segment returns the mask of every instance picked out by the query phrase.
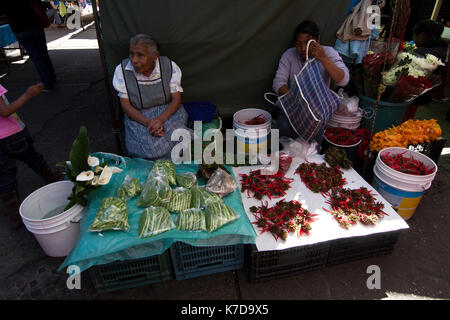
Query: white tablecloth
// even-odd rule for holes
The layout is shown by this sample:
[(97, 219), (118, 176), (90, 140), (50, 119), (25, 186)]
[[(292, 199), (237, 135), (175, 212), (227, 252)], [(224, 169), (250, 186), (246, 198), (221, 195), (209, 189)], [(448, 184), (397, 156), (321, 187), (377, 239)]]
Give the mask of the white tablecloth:
[[(368, 226), (358, 223), (352, 226), (347, 230), (341, 227), (331, 214), (322, 209), (323, 207), (331, 211), (331, 207), (325, 203), (326, 199), (320, 193), (316, 194), (309, 190), (301, 180), (300, 175), (294, 173), (296, 169), (303, 161), (294, 157), (290, 168), (286, 176), (294, 179), (285, 197), (271, 200), (265, 196), (262, 201), (268, 201), (270, 207), (274, 205), (282, 199), (291, 200), (296, 200), (302, 203), (304, 207), (312, 213), (317, 214), (316, 221), (311, 224), (310, 236), (302, 235), (299, 239), (295, 233), (289, 233), (288, 237), (285, 241), (280, 238), (276, 241), (273, 235), (269, 232), (260, 233), (260, 228), (253, 224), (254, 228), (258, 235), (256, 239), (256, 246), (259, 251), (280, 250), (342, 238), (361, 236), (409, 228), (405, 221), (401, 218), (387, 201), (368, 183), (353, 169), (343, 171), (347, 182), (345, 188), (356, 188), (365, 187), (373, 191), (377, 199), (385, 204), (384, 212), (388, 214), (374, 226)], [(254, 215), (248, 210), (252, 206), (257, 206), (261, 205), (261, 201), (254, 198), (248, 198), (247, 192), (241, 193), (244, 209), (251, 222), (256, 222)], [(239, 188), (241, 187), (239, 174), (245, 174), (264, 166), (254, 166), (250, 167), (237, 167), (233, 168)], [(322, 155), (314, 155), (307, 158), (308, 162), (315, 162), (319, 164), (325, 162)]]

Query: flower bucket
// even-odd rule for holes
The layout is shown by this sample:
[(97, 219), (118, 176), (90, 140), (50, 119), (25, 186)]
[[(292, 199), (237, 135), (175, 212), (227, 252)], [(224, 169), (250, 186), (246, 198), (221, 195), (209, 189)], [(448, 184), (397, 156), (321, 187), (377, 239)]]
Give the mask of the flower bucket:
[[(372, 134), (386, 129), (401, 124), (407, 108), (412, 102), (395, 103), (380, 101), (378, 107), (374, 128)], [(372, 130), (373, 118), (375, 116), (375, 112), (376, 100), (368, 97), (364, 95), (360, 94), (359, 97), (359, 106), (363, 111), (363, 117), (361, 121), (361, 128)]]
[(43, 250), (49, 257), (63, 257), (68, 255), (76, 243), (80, 232), (80, 221), (84, 207), (76, 204), (66, 211), (62, 211), (68, 202), (67, 197), (71, 194), (73, 183), (66, 180), (49, 184), (31, 193), (22, 203), (19, 210), (20, 215), (26, 228), (33, 234)]

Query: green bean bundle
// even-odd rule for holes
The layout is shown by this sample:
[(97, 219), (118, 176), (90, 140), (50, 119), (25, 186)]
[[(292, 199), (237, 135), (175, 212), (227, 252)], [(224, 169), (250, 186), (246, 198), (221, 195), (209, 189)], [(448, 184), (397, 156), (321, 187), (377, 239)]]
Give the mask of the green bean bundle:
[(158, 176), (156, 177), (147, 179), (147, 181), (136, 204), (139, 207), (145, 207), (154, 206), (168, 208), (169, 204), (171, 198), (172, 190), (167, 181), (164, 177)]
[(220, 196), (207, 190), (206, 189), (205, 187), (195, 186), (190, 189), (192, 194), (191, 199), (191, 208), (205, 208), (208, 203), (217, 202), (222, 202), (222, 200)]
[(149, 177), (154, 177), (160, 175), (160, 176), (164, 176), (167, 178), (170, 185), (176, 185), (176, 180), (175, 167), (173, 163), (171, 161), (167, 160), (156, 160), (150, 172)]
[(173, 190), (172, 189), (172, 193), (168, 208), (169, 211), (178, 213), (180, 211), (185, 210), (190, 208), (191, 200), (191, 193), (190, 189), (182, 188), (184, 187), (180, 187)]
[(190, 172), (185, 172), (187, 173), (178, 174), (176, 175), (176, 179), (177, 185), (182, 187), (190, 189), (191, 188), (196, 184), (197, 184), (197, 179), (194, 173)]
[(102, 200), (98, 209), (95, 216), (94, 220), (89, 229), (89, 231), (94, 232), (99, 232), (109, 230), (119, 230), (128, 231), (130, 227), (128, 221), (128, 216), (126, 202), (116, 197), (107, 197)]
[(239, 217), (233, 209), (222, 202), (211, 202), (207, 204), (205, 212), (206, 224), (207, 231), (212, 232), (225, 225), (239, 218)]
[(139, 238), (151, 237), (175, 228), (175, 225), (172, 219), (170, 214), (167, 209), (160, 207), (156, 207), (150, 206), (143, 211), (140, 218), (138, 230), (138, 234)]
[(190, 209), (184, 210), (179, 213), (177, 220), (177, 229), (184, 231), (206, 231), (206, 227), (205, 214), (201, 209), (192, 208)]
[(127, 175), (124, 180), (122, 184), (119, 188), (117, 192), (117, 196), (121, 199), (125, 201), (126, 201), (138, 195), (142, 192), (142, 186), (138, 179)]

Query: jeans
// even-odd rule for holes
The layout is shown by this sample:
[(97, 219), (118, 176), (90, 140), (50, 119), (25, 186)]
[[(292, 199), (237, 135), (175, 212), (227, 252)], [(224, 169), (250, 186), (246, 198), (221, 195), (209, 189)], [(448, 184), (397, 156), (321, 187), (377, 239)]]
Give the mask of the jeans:
[(33, 146), (33, 140), (26, 127), (23, 130), (11, 136), (1, 139), (0, 140), (0, 195), (11, 191), (15, 189), (17, 185), (17, 180), (16, 176), (17, 172), (15, 161), (17, 159), (24, 162), (35, 171), (39, 172), (47, 165), (42, 155), (35, 150)]
[(38, 72), (40, 78), (46, 89), (50, 90), (53, 89), (56, 80), (56, 76), (54, 70), (53, 65), (48, 54), (45, 33), (42, 28), (33, 28), (21, 32), (15, 33), (15, 35), (20, 44), (24, 47)]
[(53, 8), (46, 10), (46, 14), (50, 21), (56, 24), (61, 24), (62, 22), (61, 18), (58, 11)]

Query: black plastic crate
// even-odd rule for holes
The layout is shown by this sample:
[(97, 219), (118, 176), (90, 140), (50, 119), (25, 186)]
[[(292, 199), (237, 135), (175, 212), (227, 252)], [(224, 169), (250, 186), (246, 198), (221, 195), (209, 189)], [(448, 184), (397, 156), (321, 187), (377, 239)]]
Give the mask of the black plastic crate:
[(315, 244), (296, 247), (283, 250), (264, 251), (258, 252), (255, 245), (248, 245), (248, 262), (247, 269), (250, 282), (254, 283), (286, 277), (309, 271), (321, 269), (326, 266), (330, 242), (322, 242)]
[(131, 260), (119, 261), (103, 265), (91, 267), (88, 272), (92, 282), (97, 292), (102, 293), (141, 286), (156, 283), (163, 282), (172, 279), (171, 265), (168, 250), (162, 254), (144, 258)]
[(192, 246), (182, 242), (175, 242), (170, 249), (175, 279), (181, 280), (228, 271), (241, 269), (244, 265), (244, 261), (245, 249), (243, 244), (224, 246), (210, 246), (202, 247)]
[(409, 145), (408, 148), (412, 150), (417, 151), (427, 156), (431, 159), (437, 164), (443, 149), (446, 143), (447, 139), (443, 138), (440, 139), (415, 145)]
[(402, 230), (395, 230), (397, 231), (384, 232), (363, 236), (338, 239), (329, 242), (330, 246), (327, 262), (327, 265), (333, 265), (380, 255), (389, 254), (392, 252)]

